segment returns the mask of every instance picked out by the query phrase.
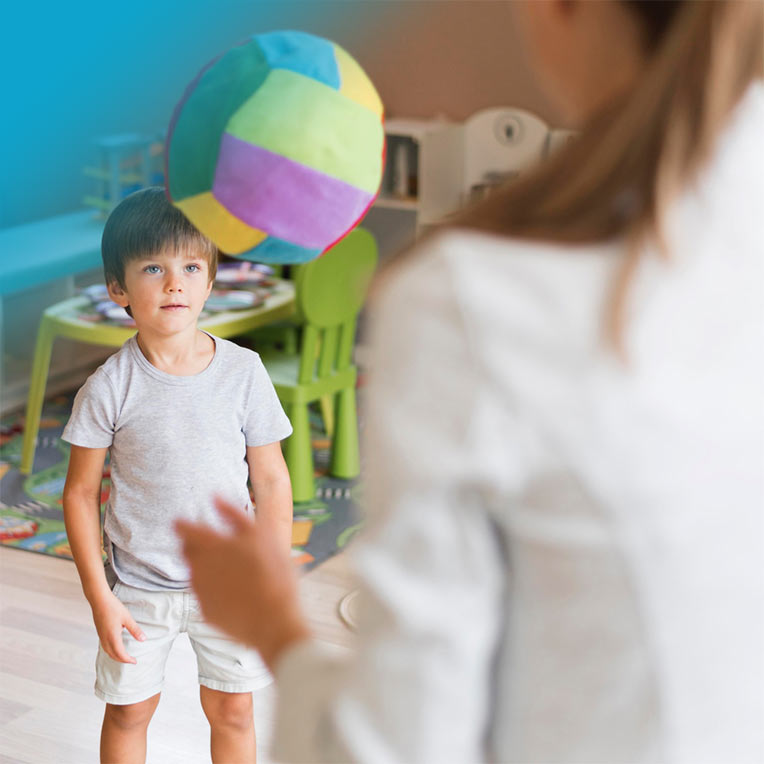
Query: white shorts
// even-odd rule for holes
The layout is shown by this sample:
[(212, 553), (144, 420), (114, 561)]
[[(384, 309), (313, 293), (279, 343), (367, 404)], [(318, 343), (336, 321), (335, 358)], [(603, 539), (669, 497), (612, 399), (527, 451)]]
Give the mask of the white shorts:
[(121, 663), (108, 656), (99, 645), (96, 667), (95, 695), (108, 703), (118, 705), (133, 704), (147, 699), (162, 691), (166, 662), (173, 642), (180, 633), (187, 632), (197, 658), (199, 684), (214, 690), (232, 693), (249, 692), (266, 686), (272, 682), (272, 677), (256, 651), (232, 641), (221, 632), (203, 621), (197, 600), (191, 592), (177, 591), (147, 591), (117, 582), (112, 591), (125, 605), (146, 636), (146, 641), (140, 642), (124, 629), (123, 634), (125, 650), (137, 660), (136, 664)]

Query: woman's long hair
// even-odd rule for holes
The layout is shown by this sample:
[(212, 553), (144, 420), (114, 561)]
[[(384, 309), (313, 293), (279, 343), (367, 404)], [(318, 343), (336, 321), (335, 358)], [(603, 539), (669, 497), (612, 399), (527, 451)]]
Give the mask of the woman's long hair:
[(613, 290), (604, 326), (609, 344), (621, 350), (627, 289), (648, 240), (662, 248), (663, 219), (671, 200), (691, 182), (713, 150), (715, 140), (750, 82), (764, 74), (764, 4), (759, 0), (663, 0), (659, 2), (623, 0), (640, 19), (645, 31), (648, 53), (647, 69), (631, 91), (594, 118), (576, 139), (532, 172), (500, 188), (483, 201), (464, 211), (448, 224), (512, 237), (575, 244), (600, 242), (623, 236), (629, 253)]

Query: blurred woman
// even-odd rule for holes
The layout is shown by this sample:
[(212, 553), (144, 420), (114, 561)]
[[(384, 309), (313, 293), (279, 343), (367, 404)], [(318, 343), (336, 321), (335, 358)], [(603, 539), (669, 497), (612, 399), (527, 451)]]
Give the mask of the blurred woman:
[(662, 2), (548, 0), (512, 6), (538, 80), (582, 135), (543, 166), (488, 198), (393, 262), (380, 279), (374, 302), (373, 363), (367, 448), (369, 517), (365, 538), (355, 549), (363, 596), (357, 653), (346, 662), (328, 658), (312, 640), (298, 606), (287, 561), (271, 549), (272, 539), (227, 508), (235, 530), (229, 537), (187, 525), (180, 528), (206, 617), (261, 650), (276, 675), (280, 694), (274, 755), (292, 761), (431, 762), (751, 762), (764, 760), (764, 222), (764, 87), (762, 83), (762, 2)]

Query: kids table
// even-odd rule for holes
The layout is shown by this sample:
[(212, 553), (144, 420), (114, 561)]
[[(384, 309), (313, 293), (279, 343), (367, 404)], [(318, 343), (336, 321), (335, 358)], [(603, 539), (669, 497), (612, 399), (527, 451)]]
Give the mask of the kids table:
[[(119, 347), (135, 333), (135, 329), (106, 322), (94, 322), (83, 315), (92, 304), (88, 296), (78, 296), (55, 304), (44, 311), (38, 331), (27, 406), (20, 470), (21, 474), (30, 474), (33, 465), (37, 438), (53, 343), (56, 337), (65, 337), (91, 344)], [(271, 323), (289, 318), (295, 313), (295, 294), (293, 282), (274, 278), (263, 303), (250, 308), (214, 313), (199, 319), (199, 327), (218, 337), (226, 338), (242, 334)]]

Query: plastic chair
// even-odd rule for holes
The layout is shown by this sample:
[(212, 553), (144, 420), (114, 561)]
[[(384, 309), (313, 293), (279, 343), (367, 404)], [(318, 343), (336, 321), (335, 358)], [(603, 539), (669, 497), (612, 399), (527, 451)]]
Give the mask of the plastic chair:
[(284, 452), (292, 483), (294, 502), (311, 501), (315, 496), (314, 472), (309, 423), (308, 404), (332, 396), (334, 400), (334, 419), (331, 446), (330, 475), (346, 479), (356, 477), (360, 471), (355, 385), (358, 371), (351, 361), (357, 320), (377, 262), (377, 247), (373, 236), (366, 230), (356, 229), (321, 257), (298, 268), (295, 278), (297, 310), (304, 321), (299, 353), (265, 353), (262, 358), (293, 427), (293, 434), (285, 441)]
[[(33, 466), (37, 438), (53, 343), (57, 337), (65, 337), (86, 343), (118, 348), (135, 333), (135, 329), (104, 323), (90, 323), (79, 318), (79, 314), (90, 301), (87, 297), (81, 296), (65, 300), (50, 307), (44, 311), (38, 332), (27, 404), (20, 470), (21, 474), (29, 474)], [(214, 314), (200, 321), (199, 326), (214, 335), (224, 338), (240, 335), (264, 325), (291, 317), (295, 311), (294, 288), (290, 282), (284, 280), (262, 305), (247, 309)]]
[[(261, 354), (269, 350), (281, 350), (287, 353), (298, 353), (299, 322), (296, 316), (286, 320), (272, 323), (247, 333), (247, 338), (254, 350)], [(291, 281), (293, 268), (287, 265), (275, 264), (270, 266), (273, 271), (273, 276), (282, 279)]]

